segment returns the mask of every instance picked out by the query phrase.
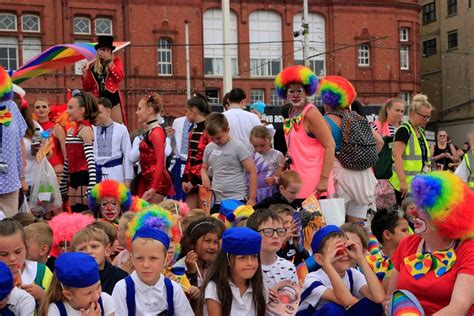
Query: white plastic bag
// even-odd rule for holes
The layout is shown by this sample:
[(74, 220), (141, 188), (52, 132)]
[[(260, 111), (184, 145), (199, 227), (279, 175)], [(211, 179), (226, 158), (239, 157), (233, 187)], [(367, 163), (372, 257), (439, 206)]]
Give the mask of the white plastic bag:
[(33, 177), (34, 180), (31, 189), (30, 199), (29, 203), (31, 211), (34, 215), (41, 217), (48, 212), (61, 207), (63, 205), (55, 171), (46, 158), (43, 158), (38, 164)]
[(341, 198), (332, 198), (328, 199), (322, 199), (318, 200), (320, 205), (323, 216), (327, 225), (333, 225), (340, 226), (345, 223), (345, 214), (346, 216), (345, 207), (345, 200)]

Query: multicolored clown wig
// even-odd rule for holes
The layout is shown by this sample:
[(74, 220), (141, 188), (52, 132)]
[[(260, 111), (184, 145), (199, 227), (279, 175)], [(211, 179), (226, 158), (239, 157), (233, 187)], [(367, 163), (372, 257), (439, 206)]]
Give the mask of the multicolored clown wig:
[(2, 67), (0, 67), (0, 102), (9, 101), (7, 100), (12, 100), (13, 96), (13, 92), (12, 81), (10, 76), (6, 70)]
[(149, 206), (151, 205), (145, 200), (137, 196), (133, 196), (130, 208), (130, 211), (135, 213), (140, 211)]
[(357, 95), (356, 91), (352, 84), (345, 78), (341, 76), (327, 76), (320, 80), (318, 91), (318, 95), (320, 96), (323, 103), (324, 104), (332, 108), (338, 107), (343, 109), (348, 108), (355, 99)]
[(132, 202), (132, 197), (130, 192), (124, 184), (120, 182), (113, 180), (106, 179), (95, 185), (92, 189), (90, 194), (88, 198), (88, 203), (91, 211), (92, 211), (96, 214), (100, 214), (101, 200), (105, 198), (114, 198), (120, 205), (121, 211), (124, 212), (129, 210)]
[(446, 238), (459, 239), (463, 239), (474, 238), (474, 193), (458, 176), (446, 171), (438, 171), (423, 175), (416, 176), (411, 183), (411, 188), (414, 201), (420, 209), (427, 213), (441, 234)]
[(286, 68), (277, 75), (274, 82), (277, 94), (280, 98), (285, 99), (287, 98), (287, 89), (290, 84), (302, 84), (305, 90), (307, 95), (310, 96), (316, 93), (318, 88), (318, 79), (314, 73), (308, 68), (300, 65), (292, 66)]

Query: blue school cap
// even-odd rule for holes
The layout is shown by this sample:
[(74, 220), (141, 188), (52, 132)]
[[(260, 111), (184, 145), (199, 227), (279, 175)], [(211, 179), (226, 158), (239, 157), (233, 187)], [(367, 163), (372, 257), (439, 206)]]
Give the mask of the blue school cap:
[(132, 241), (133, 241), (138, 238), (148, 238), (156, 240), (160, 242), (164, 245), (167, 250), (169, 249), (170, 241), (170, 239), (168, 235), (164, 232), (158, 229), (150, 228), (146, 227), (142, 227), (136, 231), (132, 239)]
[(93, 257), (88, 254), (79, 252), (62, 253), (54, 263), (54, 272), (60, 283), (67, 287), (80, 288), (84, 288), (93, 285), (99, 281), (99, 266)]
[(261, 235), (257, 232), (247, 227), (233, 227), (235, 228), (230, 228), (225, 231), (222, 238), (222, 250), (224, 253), (236, 255), (250, 255), (259, 254), (261, 249)]
[(343, 231), (337, 226), (333, 225), (327, 225), (316, 232), (313, 237), (311, 244), (311, 246), (313, 253), (317, 253), (320, 247), (320, 245), (323, 239), (330, 234), (338, 232), (339, 233)]
[(9, 295), (12, 290), (14, 286), (14, 282), (13, 275), (10, 269), (7, 265), (2, 262), (0, 262), (0, 301), (4, 299)]

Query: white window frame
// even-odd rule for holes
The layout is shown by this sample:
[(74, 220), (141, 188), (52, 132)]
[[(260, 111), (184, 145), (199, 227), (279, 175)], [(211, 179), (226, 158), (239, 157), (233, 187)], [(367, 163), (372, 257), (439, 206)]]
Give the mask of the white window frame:
[(11, 32), (16, 31), (18, 30), (17, 25), (17, 16), (14, 14), (9, 13), (5, 12), (1, 12), (3, 13), (0, 13), (0, 16), (9, 16), (14, 18), (14, 29), (0, 28), (0, 31), (4, 31)]
[(370, 65), (370, 46), (367, 44), (361, 44), (357, 46), (358, 54), (358, 66), (361, 67), (369, 67)]
[[(220, 105), (220, 102), (219, 89), (215, 88), (208, 88), (210, 89), (206, 89), (205, 94), (209, 101), (209, 105)], [(217, 97), (213, 97), (209, 96), (208, 92), (211, 92), (209, 91), (215, 92), (216, 90), (217, 94)]]
[(411, 99), (411, 92), (408, 92), (404, 91), (406, 92), (401, 92), (400, 95), (401, 98), (407, 106), (410, 105)]
[(251, 92), (250, 97), (251, 103), (257, 102), (259, 101), (265, 103), (265, 89), (257, 88), (253, 88), (255, 89), (251, 89)]
[[(158, 68), (158, 75), (161, 76), (172, 76), (173, 74), (172, 55), (172, 42), (169, 38), (161, 37), (163, 38), (159, 38), (158, 43), (157, 51), (158, 55), (158, 60), (157, 64)], [(162, 60), (161, 58), (162, 54), (166, 56), (166, 60)], [(165, 44), (167, 45), (161, 45), (163, 44), (161, 43)]]
[(24, 37), (23, 39), (22, 46), (22, 51), (23, 63), (24, 65), (27, 61), (41, 53), (41, 39), (37, 37)]
[[(7, 64), (5, 68), (8, 70), (9, 69), (14, 70), (18, 69), (19, 61), (18, 45), (18, 41), (16, 37), (0, 37), (0, 49), (7, 49)], [(16, 64), (12, 65), (11, 66), (10, 57), (10, 48), (14, 48), (15, 50), (15, 55), (14, 57), (16, 61)]]
[[(26, 14), (21, 16), (21, 27), (23, 32), (39, 33), (41, 30), (41, 23), (40, 18), (38, 15), (32, 14)], [(38, 27), (37, 30), (25, 30), (24, 26), (25, 24), (24, 19), (26, 19), (27, 18), (36, 18)]]
[[(73, 19), (73, 33), (76, 35), (91, 35), (92, 30), (91, 29), (91, 20), (89, 17), (85, 16), (75, 16)], [(76, 20), (80, 20), (78, 19), (84, 19), (88, 21), (88, 24), (89, 32), (76, 32)]]
[(403, 27), (401, 28), (400, 29), (400, 42), (408, 42), (409, 40), (409, 28)]
[(410, 50), (409, 46), (400, 46), (400, 69), (403, 70), (409, 70), (409, 50)]
[(282, 106), (283, 104), (283, 100), (277, 95), (276, 90), (277, 89), (271, 89), (270, 101), (270, 105), (278, 106)]
[[(113, 34), (113, 20), (109, 18), (103, 17), (99, 17), (95, 19), (95, 31), (96, 35), (107, 35), (112, 36)], [(110, 22), (110, 32), (108, 33), (102, 32), (98, 32), (97, 26), (98, 22), (104, 22), (106, 21)]]

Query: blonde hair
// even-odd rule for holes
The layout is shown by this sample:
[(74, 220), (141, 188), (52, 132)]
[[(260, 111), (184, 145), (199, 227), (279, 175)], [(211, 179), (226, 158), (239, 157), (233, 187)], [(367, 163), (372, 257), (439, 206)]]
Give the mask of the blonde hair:
[(33, 105), (37, 103), (36, 102), (40, 101), (45, 102), (49, 107), (50, 105), (49, 100), (47, 98), (43, 97), (40, 97), (36, 99), (33, 103)]
[(411, 114), (416, 112), (422, 107), (426, 107), (430, 109), (430, 110), (434, 110), (433, 106), (431, 104), (428, 100), (428, 98), (426, 95), (422, 94), (418, 94), (414, 96), (412, 101), (409, 106), (409, 113)]
[(63, 293), (63, 289), (71, 289), (66, 287), (65, 287), (61, 284), (57, 278), (55, 273), (53, 273), (52, 279), (50, 285), (45, 294), (46, 294), (45, 298), (40, 306), (39, 312), (38, 315), (41, 316), (47, 316), (48, 314), (49, 305), (55, 302), (62, 301), (67, 301), (67, 300)]
[(369, 239), (367, 231), (359, 224), (357, 223), (345, 223), (340, 227), (343, 232), (347, 233), (347, 232), (355, 234), (360, 238), (362, 245), (363, 249), (367, 249), (368, 245), (368, 241)]
[(187, 227), (193, 222), (197, 220), (205, 217), (209, 215), (203, 210), (198, 208), (197, 208), (190, 210), (190, 211), (181, 221), (182, 226), (183, 230), (184, 231), (186, 227)]
[(301, 184), (302, 182), (300, 175), (295, 171), (293, 170), (286, 170), (281, 173), (279, 180), (279, 184), (283, 186), (285, 188), (287, 188), (290, 183), (294, 183)]
[(402, 103), (405, 107), (405, 102), (400, 98), (391, 98), (387, 100), (381, 108), (379, 112), (378, 120), (380, 121), (382, 125), (387, 121), (388, 115), (388, 110), (390, 110), (395, 103)]
[(103, 220), (98, 220), (88, 225), (87, 227), (95, 228), (103, 231), (107, 234), (109, 241), (110, 244), (113, 244), (117, 238), (117, 230), (113, 224), (107, 221)]
[(71, 243), (71, 247), (73, 251), (77, 251), (77, 247), (81, 244), (87, 242), (93, 241), (97, 241), (101, 243), (105, 246), (108, 246), (110, 242), (109, 243), (109, 238), (106, 233), (102, 230), (98, 228), (92, 227), (86, 227), (75, 234), (73, 238)]
[(272, 139), (271, 135), (269, 131), (266, 127), (262, 125), (258, 125), (253, 128), (252, 129), (250, 133), (250, 140), (252, 140), (252, 138), (257, 138), (268, 139), (270, 142), (271, 144)]
[(25, 234), (25, 238), (28, 239), (32, 238), (39, 243), (40, 246), (45, 245), (47, 245), (50, 249), (52, 248), (53, 240), (53, 232), (49, 225), (45, 222), (39, 222), (28, 225), (24, 228)]
[(178, 201), (170, 199), (162, 201), (158, 205), (160, 206), (173, 214), (176, 214), (176, 209), (178, 210), (178, 214), (180, 214), (180, 206), (178, 202)]
[(144, 97), (139, 101), (139, 105), (143, 105), (147, 107), (151, 107), (156, 114), (159, 114), (163, 108), (162, 98), (161, 97), (158, 93), (153, 92)]

